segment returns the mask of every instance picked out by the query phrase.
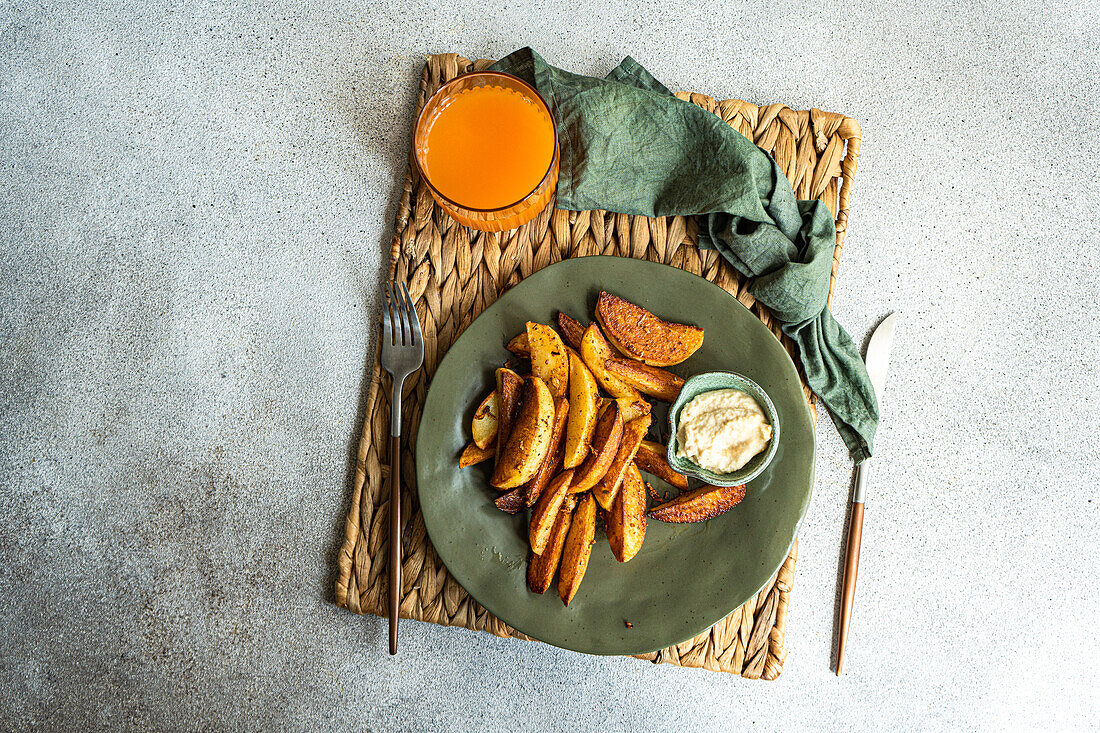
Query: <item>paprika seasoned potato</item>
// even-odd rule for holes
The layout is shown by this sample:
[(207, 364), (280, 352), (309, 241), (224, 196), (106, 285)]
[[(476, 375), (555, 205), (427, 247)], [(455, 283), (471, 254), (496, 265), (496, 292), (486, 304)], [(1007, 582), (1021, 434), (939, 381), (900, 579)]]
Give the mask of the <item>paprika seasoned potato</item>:
[(586, 330), (582, 338), (580, 352), (582, 358), (601, 387), (615, 398), (634, 398), (641, 399), (641, 395), (636, 389), (617, 377), (609, 373), (604, 365), (607, 359), (612, 358), (614, 354), (604, 337), (597, 324), (593, 323)]
[(617, 377), (643, 394), (667, 402), (673, 402), (679, 394), (685, 380), (662, 368), (648, 365), (635, 359), (611, 358), (605, 361), (605, 367), (609, 373)]
[(651, 414), (652, 408), (651, 404), (641, 397), (624, 397), (614, 400), (618, 403), (623, 419), (624, 423), (637, 419), (639, 417)]
[(564, 446), (563, 438), (567, 415), (569, 410), (569, 402), (562, 397), (555, 401), (555, 413), (550, 448), (535, 474), (523, 487), (525, 495), (525, 506), (531, 506), (537, 501), (540, 495), (551, 479), (561, 469)]
[(616, 456), (623, 433), (623, 424), (618, 402), (612, 402), (599, 418), (593, 435), (591, 450), (588, 456), (576, 471), (573, 480), (572, 493), (580, 493), (593, 487), (605, 474)]
[(649, 512), (649, 516), (660, 521), (674, 523), (691, 523), (704, 521), (721, 515), (742, 501), (746, 492), (745, 485), (722, 487), (710, 485), (704, 485), (696, 489), (683, 493), (671, 500), (654, 508)]
[(548, 326), (528, 321), (526, 325), (533, 374), (545, 382), (555, 398), (567, 396), (569, 373), (569, 364), (565, 346), (556, 332)]
[(568, 354), (570, 372), (569, 381), (569, 403), (563, 464), (565, 468), (573, 468), (579, 465), (587, 455), (598, 416), (598, 389), (595, 379), (578, 354), (570, 350)]
[(609, 293), (601, 292), (596, 309), (596, 317), (608, 340), (623, 354), (653, 366), (662, 367), (681, 363), (689, 357), (703, 344), (704, 330), (690, 325), (664, 321), (645, 309)]
[(606, 517), (606, 528), (609, 544), (616, 559), (620, 562), (626, 562), (633, 558), (641, 548), (647, 527), (646, 512), (647, 493), (638, 469), (631, 463), (626, 471), (621, 488), (617, 494), (611, 508)]
[(524, 497), (525, 492), (523, 487), (516, 487), (501, 494), (494, 500), (494, 504), (502, 511), (509, 514), (517, 514), (526, 507)]
[(564, 340), (568, 345), (574, 349), (579, 350), (585, 327), (581, 322), (559, 311), (558, 316), (559, 329), (563, 335)]
[(527, 578), (529, 587), (532, 592), (540, 594), (545, 593), (551, 584), (558, 569), (565, 540), (571, 524), (572, 513), (575, 505), (575, 497), (567, 496), (558, 512), (546, 547), (541, 554), (530, 553)]
[(501, 454), (510, 435), (518, 412), (523, 383), (523, 379), (514, 371), (503, 366), (495, 371), (497, 403), (497, 418), (498, 422), (496, 448), (496, 458), (499, 463)]
[(567, 470), (554, 478), (543, 493), (533, 510), (529, 524), (529, 542), (532, 550), (537, 554), (541, 554), (546, 547), (557, 514), (569, 492), (570, 485), (573, 478), (573, 470)]
[(492, 476), (491, 484), (500, 489), (513, 488), (530, 480), (535, 474), (549, 450), (553, 432), (555, 410), (554, 401), (546, 384), (540, 378), (531, 376), (523, 379), (523, 391), (519, 409), (505, 447), (501, 452)]
[(487, 460), (495, 455), (495, 445), (490, 445), (483, 449), (478, 447), (476, 443), (470, 442), (464, 449), (459, 458), (459, 467), (464, 468)]
[(665, 445), (643, 439), (634, 458), (634, 463), (641, 470), (665, 481), (681, 491), (687, 491), (689, 483), (686, 476), (675, 471), (667, 461), (667, 450)]
[(519, 358), (526, 359), (530, 358), (531, 352), (527, 332), (523, 331), (515, 336), (506, 344), (505, 348), (510, 352)]
[(606, 473), (592, 489), (592, 493), (601, 507), (609, 511), (625, 475), (634, 467), (633, 460), (641, 442), (649, 430), (651, 419), (649, 415), (644, 415), (627, 423), (624, 427), (619, 449)]
[(498, 429), (499, 403), (495, 389), (480, 403), (472, 419), (471, 429), (473, 441), (479, 448), (485, 449), (495, 440)]
[(559, 597), (567, 607), (575, 595), (587, 568), (594, 539), (596, 512), (596, 502), (591, 494), (584, 494), (574, 512), (564, 546), (560, 566), (558, 585)]

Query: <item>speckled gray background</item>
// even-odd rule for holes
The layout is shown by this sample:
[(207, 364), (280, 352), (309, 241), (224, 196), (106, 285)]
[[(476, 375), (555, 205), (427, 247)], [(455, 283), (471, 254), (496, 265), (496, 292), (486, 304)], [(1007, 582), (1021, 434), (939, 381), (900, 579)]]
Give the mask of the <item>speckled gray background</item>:
[[(707, 730), (730, 723), (760, 729), (1099, 727), (1097, 491), (1098, 278), (1098, 5), (1089, 1), (926, 2), (498, 3), (207, 2), (131, 4), (108, 0), (66, 8), (6, 1), (0, 20), (0, 727), (349, 728), (379, 731), (538, 728)], [(845, 112), (863, 123), (863, 148), (835, 313), (860, 338), (891, 309), (901, 314), (872, 485), (847, 673), (838, 681), (829, 670), (834, 598), (850, 471), (839, 441), (823, 422), (815, 498), (802, 533), (782, 678), (772, 684), (627, 660), (590, 657), (406, 621), (397, 658), (385, 654), (385, 621), (354, 616), (331, 605), (333, 558), (348, 501), (349, 457), (357, 434), (382, 251), (388, 240), (422, 54), (448, 50), (493, 57), (528, 43), (571, 70), (601, 74), (630, 53), (675, 89)]]

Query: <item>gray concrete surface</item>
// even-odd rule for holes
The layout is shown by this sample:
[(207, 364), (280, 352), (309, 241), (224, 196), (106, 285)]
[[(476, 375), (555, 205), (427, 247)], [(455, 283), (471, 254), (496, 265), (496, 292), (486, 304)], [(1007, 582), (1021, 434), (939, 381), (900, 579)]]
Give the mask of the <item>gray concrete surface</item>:
[[(971, 729), (1100, 727), (1097, 567), (1098, 253), (1098, 6), (1091, 2), (881, 2), (473, 3), (126, 3), (108, 0), (67, 6), (6, 2), (0, 10), (0, 700), (0, 728), (228, 728), (412, 730), (521, 729)], [(496, 57), (529, 42), (560, 66), (600, 74), (631, 53), (674, 88), (846, 112), (862, 122), (864, 137), (836, 315), (859, 337), (891, 309), (901, 314), (872, 487), (847, 673), (838, 680), (829, 671), (834, 597), (850, 469), (828, 424), (821, 431), (817, 492), (804, 528), (788, 627), (786, 672), (774, 685), (622, 659), (590, 658), (546, 647), (406, 621), (400, 657), (386, 655), (384, 621), (353, 616), (331, 605), (332, 559), (348, 501), (349, 456), (357, 431), (383, 245), (388, 238), (422, 54), (447, 50)]]

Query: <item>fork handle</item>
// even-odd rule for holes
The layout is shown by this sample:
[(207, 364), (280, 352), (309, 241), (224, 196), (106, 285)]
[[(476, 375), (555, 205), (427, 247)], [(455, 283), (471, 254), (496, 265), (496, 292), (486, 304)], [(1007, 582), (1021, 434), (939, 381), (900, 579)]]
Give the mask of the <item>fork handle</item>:
[(399, 448), (400, 436), (390, 436), (390, 498), (389, 597), (389, 654), (394, 655), (397, 651), (398, 620), (401, 582), (401, 540), (400, 536), (401, 514), (400, 463)]
[(401, 493), (400, 478), (401, 468), (400, 457), (401, 397), (403, 381), (395, 379), (393, 383), (393, 397), (391, 401), (390, 475), (389, 582), (388, 594), (389, 653), (394, 656), (397, 651), (397, 639), (399, 616), (400, 594), (402, 579), (401, 536)]

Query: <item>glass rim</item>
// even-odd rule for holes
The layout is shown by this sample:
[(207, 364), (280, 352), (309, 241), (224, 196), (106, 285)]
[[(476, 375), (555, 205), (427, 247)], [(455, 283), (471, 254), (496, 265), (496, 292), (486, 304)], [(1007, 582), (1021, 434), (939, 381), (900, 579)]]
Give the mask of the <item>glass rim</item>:
[[(449, 204), (461, 210), (480, 213), (497, 213), (506, 211), (519, 205), (537, 193), (551, 176), (559, 157), (559, 142), (556, 122), (550, 106), (537, 90), (520, 77), (504, 72), (485, 70), (463, 74), (445, 83), (428, 98), (418, 113), (414, 125), (413, 156), (418, 172), (433, 194)], [(553, 133), (554, 148), (550, 163), (546, 171), (534, 188), (517, 201), (504, 206), (484, 209), (467, 206), (455, 201), (438, 190), (433, 184), (420, 159), (417, 142), (418, 134), (426, 111), (441, 97), (445, 96), (450, 92), (449, 88), (473, 76), (504, 77), (523, 86), (542, 106), (550, 120)]]

